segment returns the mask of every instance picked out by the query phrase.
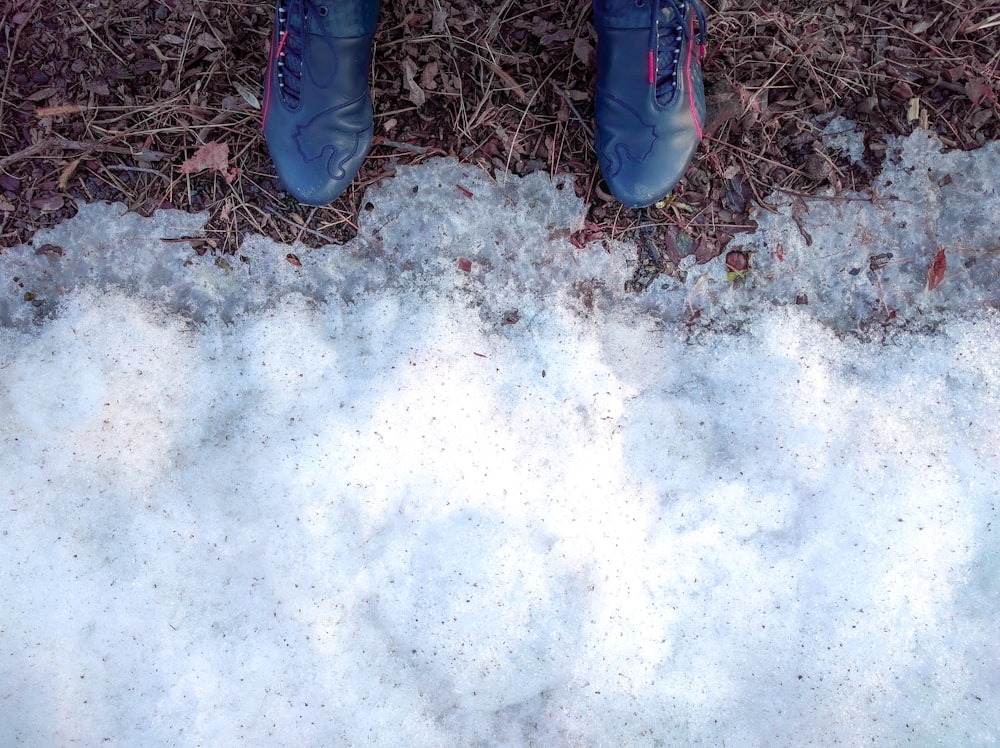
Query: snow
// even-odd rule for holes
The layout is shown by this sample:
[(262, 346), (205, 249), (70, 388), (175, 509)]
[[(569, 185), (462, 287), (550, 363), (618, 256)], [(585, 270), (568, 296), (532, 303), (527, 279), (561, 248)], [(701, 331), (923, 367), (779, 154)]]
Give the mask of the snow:
[[(117, 206), (85, 205), (77, 217), (0, 256), (0, 534), (0, 745), (540, 745), (995, 745), (1000, 735), (1000, 549), (995, 532), (1000, 456), (1000, 329), (995, 308), (998, 270), (997, 147), (943, 155), (929, 136), (896, 140), (873, 196), (800, 202), (779, 194), (757, 233), (736, 240), (754, 254), (746, 285), (733, 291), (719, 260), (636, 294), (622, 291), (636, 250), (623, 245), (572, 247), (585, 211), (568, 184), (538, 175), (497, 184), (471, 167), (443, 159), (406, 169), (369, 192), (356, 241), (313, 251), (252, 239), (228, 265), (161, 238), (198, 235), (205, 217), (165, 211), (145, 220)], [(926, 290), (926, 268), (945, 244), (950, 260), (942, 286)], [(871, 254), (893, 252), (888, 266), (871, 270)]]

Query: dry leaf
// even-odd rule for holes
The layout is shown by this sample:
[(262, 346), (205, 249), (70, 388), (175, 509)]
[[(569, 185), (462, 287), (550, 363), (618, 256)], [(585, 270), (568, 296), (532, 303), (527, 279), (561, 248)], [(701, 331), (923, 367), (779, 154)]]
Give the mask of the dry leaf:
[(927, 277), (927, 290), (933, 290), (940, 285), (944, 278), (947, 266), (945, 249), (941, 247), (935, 256), (928, 270)]
[(99, 96), (107, 96), (111, 93), (107, 81), (98, 81), (86, 81), (84, 85), (84, 89)]
[(60, 92), (55, 87), (49, 87), (38, 91), (26, 97), (26, 100), (36, 102), (51, 98), (55, 96)]
[(234, 84), (235, 89), (246, 103), (250, 105), (253, 109), (257, 110), (261, 109), (260, 101), (253, 91), (251, 91), (248, 87), (237, 81)]
[(974, 106), (978, 106), (983, 99), (987, 99), (991, 101), (996, 101), (996, 97), (992, 92), (990, 88), (983, 80), (976, 78), (972, 78), (967, 81), (965, 85), (965, 91), (967, 96)]
[(190, 158), (184, 161), (179, 170), (181, 174), (194, 174), (206, 170), (216, 171), (222, 175), (227, 184), (231, 184), (239, 173), (238, 169), (230, 168), (228, 159), (229, 151), (228, 144), (211, 141), (199, 148), (197, 152)]
[(409, 58), (405, 58), (402, 65), (403, 79), (404, 86), (409, 92), (407, 98), (418, 107), (423, 105), (426, 101), (426, 95), (414, 79), (417, 72), (417, 65)]
[(439, 69), (439, 63), (432, 61), (427, 64), (421, 74), (420, 79), (420, 85), (422, 89), (433, 91), (437, 89), (437, 83), (436, 79)]
[(56, 195), (41, 197), (35, 199), (30, 202), (31, 207), (43, 212), (52, 212), (60, 210), (64, 206), (65, 202), (63, 197)]
[(224, 48), (225, 45), (214, 36), (208, 32), (204, 32), (199, 34), (195, 41), (195, 45), (208, 49), (219, 49)]
[(574, 37), (574, 31), (567, 28), (557, 30), (553, 33), (544, 35), (541, 38), (542, 45), (546, 47), (556, 43), (560, 43), (568, 41)]

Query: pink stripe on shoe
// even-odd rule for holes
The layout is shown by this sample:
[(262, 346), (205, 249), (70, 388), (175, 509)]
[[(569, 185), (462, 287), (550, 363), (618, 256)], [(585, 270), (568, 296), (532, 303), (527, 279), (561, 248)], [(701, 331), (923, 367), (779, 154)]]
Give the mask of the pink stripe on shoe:
[(702, 125), (698, 118), (697, 109), (694, 96), (694, 88), (692, 78), (692, 58), (694, 31), (693, 19), (689, 22), (691, 34), (691, 40), (688, 41), (688, 49), (685, 64), (685, 76), (688, 90), (689, 104), (690, 109), (699, 137), (699, 141), (703, 140), (704, 136)]
[(268, 74), (265, 89), (265, 99), (262, 116), (262, 121), (266, 121), (270, 105), (271, 95), (271, 69), (273, 64), (279, 59), (288, 36), (287, 30), (282, 33), (276, 49), (272, 48), (268, 65)]

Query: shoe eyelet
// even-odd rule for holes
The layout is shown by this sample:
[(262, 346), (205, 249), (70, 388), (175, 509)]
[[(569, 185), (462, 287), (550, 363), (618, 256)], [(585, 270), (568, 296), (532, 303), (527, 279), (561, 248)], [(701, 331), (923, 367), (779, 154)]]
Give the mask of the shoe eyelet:
[(328, 14), (328, 6), (322, 5), (317, 8), (318, 15), (321, 17), (326, 17)]

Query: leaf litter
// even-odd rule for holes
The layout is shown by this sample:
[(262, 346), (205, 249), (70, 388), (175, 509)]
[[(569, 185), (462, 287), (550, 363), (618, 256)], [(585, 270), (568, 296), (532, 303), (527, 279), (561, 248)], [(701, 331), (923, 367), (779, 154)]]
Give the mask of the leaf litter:
[[(383, 2), (372, 70), (376, 138), (372, 152), (352, 186), (333, 205), (306, 211), (280, 188), (262, 136), (260, 106), (274, 4), (243, 0), (30, 0), (0, 11), (5, 37), (0, 57), (0, 249), (29, 241), (36, 230), (73, 216), (80, 202), (119, 201), (143, 215), (164, 207), (209, 212), (207, 244), (219, 253), (237, 254), (244, 236), (257, 232), (282, 242), (318, 246), (352, 238), (365, 188), (393, 174), (395, 166), (446, 154), (480, 166), (498, 178), (540, 172), (572, 175), (577, 193), (587, 203), (587, 229), (573, 240), (601, 252), (601, 241), (640, 238), (640, 290), (660, 273), (676, 273), (679, 260), (690, 251), (702, 263), (723, 253), (734, 234), (754, 229), (751, 213), (775, 188), (806, 199), (822, 190), (862, 190), (879, 174), (887, 135), (905, 135), (917, 128), (931, 129), (947, 148), (969, 150), (1000, 137), (1000, 21), (1000, 4), (940, 1), (707, 0), (709, 40), (704, 66), (708, 112), (705, 141), (676, 191), (665, 203), (642, 210), (625, 209), (606, 193), (593, 152), (594, 33), (589, 2), (555, 5), (534, 0), (422, 0)], [(856, 124), (865, 138), (863, 158), (849, 159), (822, 126), (838, 115)], [(929, 289), (939, 273), (932, 264), (927, 277)]]

